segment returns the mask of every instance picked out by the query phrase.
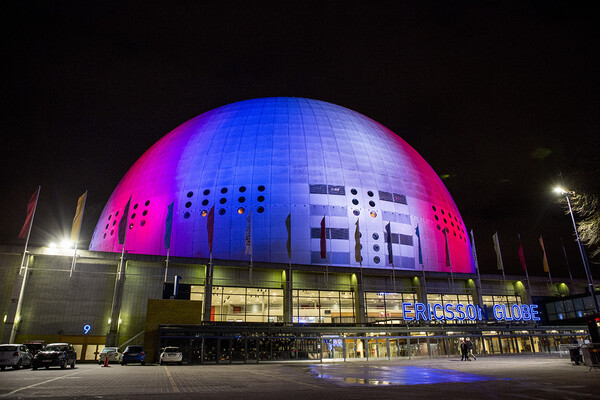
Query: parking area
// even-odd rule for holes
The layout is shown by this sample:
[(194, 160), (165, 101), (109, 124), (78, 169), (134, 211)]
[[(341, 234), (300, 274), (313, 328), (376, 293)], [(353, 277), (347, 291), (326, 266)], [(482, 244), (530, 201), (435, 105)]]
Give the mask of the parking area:
[(96, 364), (80, 364), (74, 369), (8, 370), (0, 372), (0, 398), (75, 399), (189, 399), (193, 398), (214, 399), (352, 399), (374, 398), (387, 399), (402, 397), (424, 399), (442, 395), (449, 398), (556, 399), (599, 399), (600, 371), (574, 365), (566, 358), (543, 356), (510, 356), (506, 357), (481, 357), (469, 363), (458, 358), (424, 359), (338, 363), (282, 363), (251, 365), (216, 365), (212, 366), (190, 365), (135, 365), (102, 367)]

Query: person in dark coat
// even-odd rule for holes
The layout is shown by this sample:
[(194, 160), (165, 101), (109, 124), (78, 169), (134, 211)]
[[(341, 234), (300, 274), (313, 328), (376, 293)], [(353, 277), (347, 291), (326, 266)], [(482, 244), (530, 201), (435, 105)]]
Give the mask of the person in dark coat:
[(467, 346), (464, 340), (461, 340), (460, 345), (461, 357), (461, 361), (469, 360), (468, 359), (468, 351)]

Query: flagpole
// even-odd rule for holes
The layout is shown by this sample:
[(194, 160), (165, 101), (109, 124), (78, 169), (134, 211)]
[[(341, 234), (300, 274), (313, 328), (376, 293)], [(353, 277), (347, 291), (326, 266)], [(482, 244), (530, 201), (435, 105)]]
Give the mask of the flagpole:
[(472, 248), (472, 253), (476, 270), (477, 274), (477, 285), (478, 297), (479, 305), (483, 306), (482, 293), (482, 289), (480, 273), (478, 265), (478, 262), (476, 250), (474, 238), (473, 230), (472, 228), (470, 232)]
[(167, 249), (166, 260), (165, 270), (164, 279), (164, 283), (168, 282), (167, 281), (168, 273), (169, 260), (170, 254), (170, 249)]
[(569, 275), (571, 284), (571, 290), (575, 291), (574, 290), (575, 286), (574, 287), (574, 282), (572, 274), (568, 260), (562, 237), (560, 238), (561, 242), (561, 243), (563, 254)]
[[(71, 267), (70, 276), (71, 278), (76, 266), (78, 243), (80, 236), (81, 228), (83, 219), (83, 215), (85, 210), (85, 206), (87, 201), (87, 195), (88, 191), (87, 190), (84, 194), (84, 198), (81, 215), (80, 220), (78, 224), (78, 228), (77, 237), (74, 244), (74, 252), (73, 259)], [(76, 210), (76, 214), (75, 218), (77, 218), (77, 211), (79, 210)]]

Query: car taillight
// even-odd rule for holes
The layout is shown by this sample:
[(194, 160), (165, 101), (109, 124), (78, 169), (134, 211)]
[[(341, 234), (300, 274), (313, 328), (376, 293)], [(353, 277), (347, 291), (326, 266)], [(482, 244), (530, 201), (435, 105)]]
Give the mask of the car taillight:
[(142, 350), (141, 355), (145, 355), (145, 351), (144, 353)]
[(19, 353), (18, 352), (14, 352), (13, 355), (14, 356), (19, 356)]

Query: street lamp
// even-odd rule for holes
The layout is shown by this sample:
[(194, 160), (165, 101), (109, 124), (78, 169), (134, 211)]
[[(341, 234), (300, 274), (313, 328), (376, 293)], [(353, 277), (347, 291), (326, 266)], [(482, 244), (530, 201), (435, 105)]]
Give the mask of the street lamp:
[(568, 191), (561, 187), (557, 187), (554, 189), (555, 193), (565, 196), (574, 228), (582, 261), (588, 282), (589, 289), (592, 299), (594, 305), (595, 313), (599, 313), (599, 309), (591, 276), (587, 259), (585, 255), (583, 246), (580, 240), (569, 197), (575, 195), (575, 191)]

